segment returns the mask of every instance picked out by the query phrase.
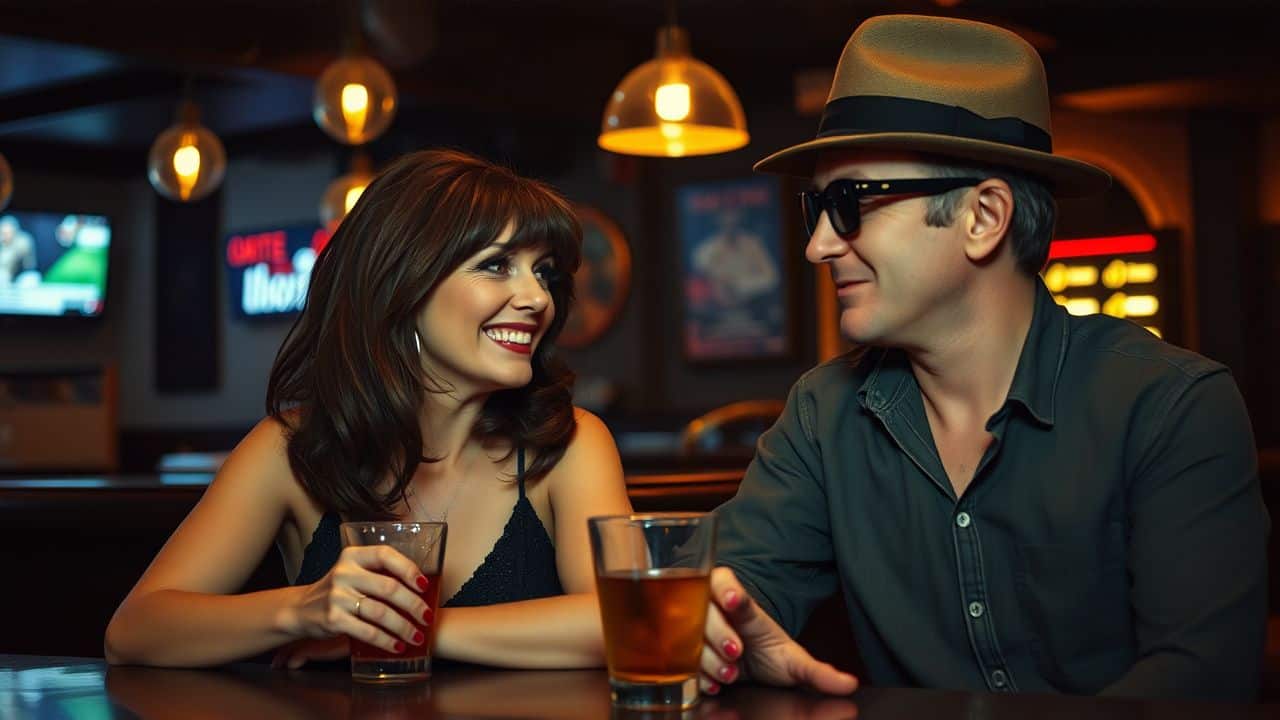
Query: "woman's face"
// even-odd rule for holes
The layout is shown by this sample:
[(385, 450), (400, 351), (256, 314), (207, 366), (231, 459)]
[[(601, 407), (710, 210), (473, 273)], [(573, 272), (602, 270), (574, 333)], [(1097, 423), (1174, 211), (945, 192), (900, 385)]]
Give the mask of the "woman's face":
[(432, 377), (442, 381), (460, 396), (521, 387), (532, 381), (532, 355), (556, 314), (549, 286), (556, 269), (549, 250), (535, 247), (509, 251), (506, 247), (516, 228), (509, 225), (501, 236), (461, 265), (435, 287), (418, 319), (422, 362)]

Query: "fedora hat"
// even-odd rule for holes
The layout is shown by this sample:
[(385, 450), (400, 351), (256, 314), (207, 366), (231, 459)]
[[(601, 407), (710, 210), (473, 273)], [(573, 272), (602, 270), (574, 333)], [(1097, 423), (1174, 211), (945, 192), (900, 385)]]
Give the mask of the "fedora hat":
[(811, 177), (819, 154), (826, 150), (879, 149), (921, 152), (1017, 169), (1046, 182), (1055, 196), (1069, 197), (1088, 195), (1106, 190), (1112, 180), (1100, 167), (1052, 153), (1048, 90), (1042, 61), (1033, 47), (1013, 32), (989, 24), (948, 18), (908, 15), (889, 15), (870, 18), (857, 27), (841, 54), (816, 138), (776, 152), (755, 164), (755, 171)]

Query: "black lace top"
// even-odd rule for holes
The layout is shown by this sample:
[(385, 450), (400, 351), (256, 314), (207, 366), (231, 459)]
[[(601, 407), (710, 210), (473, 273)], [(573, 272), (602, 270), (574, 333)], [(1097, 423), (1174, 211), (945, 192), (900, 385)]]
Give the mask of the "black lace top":
[[(553, 596), (564, 594), (557, 571), (554, 545), (526, 495), (524, 451), (520, 448), (517, 455), (517, 477), (519, 497), (501, 536), (483, 562), (444, 607), (480, 606)], [(332, 568), (342, 548), (339, 527), (342, 521), (337, 513), (327, 512), (322, 518), (304, 552), (301, 568), (295, 583), (299, 585), (316, 582)]]

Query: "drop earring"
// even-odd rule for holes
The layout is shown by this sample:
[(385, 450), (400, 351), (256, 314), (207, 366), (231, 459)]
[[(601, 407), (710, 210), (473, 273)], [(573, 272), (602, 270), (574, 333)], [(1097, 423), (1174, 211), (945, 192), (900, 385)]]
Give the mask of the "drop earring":
[(421, 343), (419, 333), (415, 328), (414, 332), (415, 348), (417, 354), (421, 356)]

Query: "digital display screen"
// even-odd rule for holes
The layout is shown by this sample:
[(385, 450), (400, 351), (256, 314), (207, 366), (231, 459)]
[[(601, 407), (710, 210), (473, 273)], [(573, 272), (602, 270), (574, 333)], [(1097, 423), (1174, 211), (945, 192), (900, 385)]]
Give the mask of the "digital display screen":
[(109, 220), (103, 216), (46, 212), (11, 211), (0, 214), (0, 315), (97, 317), (103, 312), (108, 274), (109, 250), (112, 233)]

